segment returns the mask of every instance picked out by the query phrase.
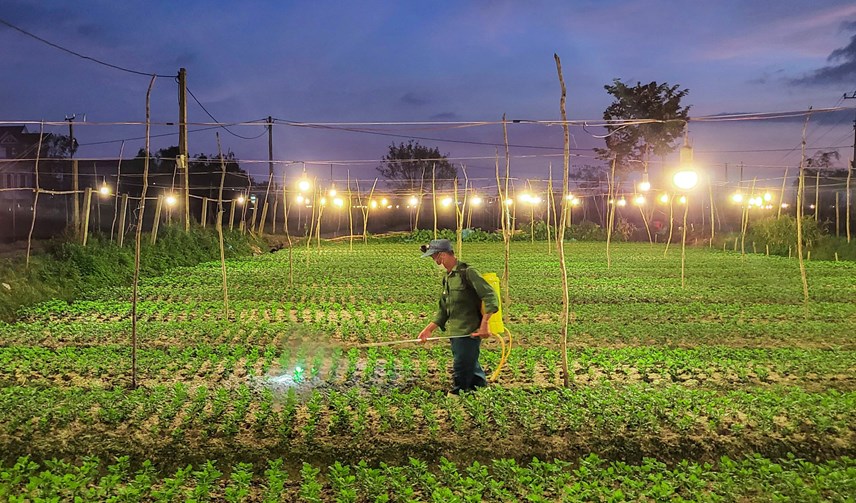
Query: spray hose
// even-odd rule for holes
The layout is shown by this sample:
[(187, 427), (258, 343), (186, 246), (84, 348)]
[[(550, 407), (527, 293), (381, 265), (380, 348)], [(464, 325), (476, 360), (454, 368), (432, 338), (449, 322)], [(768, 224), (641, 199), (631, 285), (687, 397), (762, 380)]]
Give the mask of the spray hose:
[[(505, 332), (508, 336), (507, 342), (501, 334), (491, 333), (491, 335), (499, 340), (501, 348), (501, 356), (496, 368), (490, 376), (489, 381), (494, 383), (498, 378), (499, 374), (506, 363), (510, 354), (512, 346), (512, 334), (506, 327)], [(422, 342), (420, 338), (413, 339), (388, 341), (362, 344), (357, 347), (368, 347), (391, 346), (410, 343), (415, 343)], [(426, 338), (425, 341), (435, 341), (471, 337), (468, 333), (467, 335), (441, 336), (437, 336)]]

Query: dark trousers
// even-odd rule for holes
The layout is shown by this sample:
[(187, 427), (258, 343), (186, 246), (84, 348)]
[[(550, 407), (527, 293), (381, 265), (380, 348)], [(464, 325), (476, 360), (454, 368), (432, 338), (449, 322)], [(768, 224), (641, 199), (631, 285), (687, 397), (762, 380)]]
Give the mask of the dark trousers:
[(479, 362), (481, 338), (463, 337), (451, 339), (451, 347), (453, 355), (453, 381), (454, 385), (452, 391), (454, 393), (461, 391), (469, 391), (479, 387), (483, 387), (487, 385), (486, 375)]

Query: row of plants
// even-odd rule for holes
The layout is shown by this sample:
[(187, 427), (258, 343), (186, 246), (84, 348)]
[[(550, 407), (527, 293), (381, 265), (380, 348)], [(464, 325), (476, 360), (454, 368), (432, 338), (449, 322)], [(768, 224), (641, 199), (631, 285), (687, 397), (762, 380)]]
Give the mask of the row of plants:
[[(331, 386), (352, 386), (382, 383), (402, 387), (416, 379), (422, 389), (439, 389), (448, 378), (451, 356), (445, 345), (408, 349), (394, 349), (390, 347), (350, 348), (285, 348), (222, 344), (197, 344), (137, 350), (137, 377), (144, 383), (203, 380), (211, 384), (249, 376), (262, 378), (291, 372), (298, 367), (303, 374)], [(694, 382), (697, 386), (727, 389), (749, 385), (796, 384), (803, 386), (816, 385), (843, 390), (856, 389), (856, 378), (850, 374), (856, 363), (856, 352), (846, 351), (791, 349), (764, 350), (715, 347), (672, 349), (654, 347), (590, 348), (575, 350), (570, 353), (572, 381), (643, 381), (651, 383)], [(0, 385), (27, 384), (31, 386), (65, 385), (84, 387), (111, 387), (125, 384), (131, 372), (131, 348), (111, 345), (92, 347), (63, 347), (52, 349), (39, 346), (0, 347)], [(558, 386), (562, 383), (560, 351), (543, 348), (513, 348), (501, 376), (503, 386), (533, 385)], [(481, 362), (489, 372), (499, 364), (500, 352), (496, 345), (485, 343)]]
[(219, 456), (288, 453), (309, 458), (327, 453), (340, 459), (391, 458), (406, 452), (436, 453), (441, 452), (492, 452), (499, 448), (510, 455), (564, 458), (591, 449), (625, 459), (649, 454), (661, 459), (755, 452), (776, 456), (786, 451), (818, 458), (853, 454), (856, 437), (856, 392), (827, 391), (810, 393), (798, 388), (759, 388), (721, 392), (676, 386), (616, 385), (609, 383), (567, 389), (494, 387), (459, 397), (417, 388), (408, 391), (378, 386), (364, 389), (297, 391), (299, 378), (296, 374), (261, 386), (244, 384), (230, 388), (174, 384), (135, 389), (44, 388), (12, 386), (0, 388), (0, 410), (5, 410), (0, 428), (4, 457), (30, 454), (74, 456), (84, 454), (162, 452), (166, 461), (197, 455)]
[(0, 465), (0, 496), (11, 503), (33, 501), (125, 502), (146, 501), (166, 502), (175, 501), (278, 502), (282, 501), (323, 502), (387, 501), (392, 502), (432, 501), (445, 503), (495, 501), (565, 502), (598, 501), (799, 501), (807, 503), (823, 501), (848, 501), (856, 491), (856, 461), (847, 457), (817, 463), (792, 456), (775, 460), (756, 455), (734, 459), (725, 456), (712, 463), (683, 460), (671, 467), (648, 457), (638, 463), (612, 462), (591, 454), (574, 463), (559, 460), (547, 462), (534, 458), (525, 463), (504, 457), (487, 462), (455, 463), (442, 457), (436, 465), (412, 458), (402, 465), (335, 462), (326, 467), (305, 463), (292, 469), (281, 459), (269, 460), (263, 467), (241, 462), (226, 467), (213, 459), (161, 473), (148, 459), (136, 470), (127, 455), (110, 462), (91, 457), (74, 464), (55, 459), (37, 462), (25, 456), (8, 465)]
[[(580, 347), (603, 345), (646, 345), (657, 344), (674, 346), (721, 345), (762, 348), (789, 346), (853, 350), (856, 346), (852, 335), (856, 325), (856, 315), (845, 313), (853, 307), (827, 309), (822, 305), (807, 319), (797, 316), (798, 307), (786, 313), (774, 308), (769, 313), (721, 314), (700, 312), (682, 317), (677, 310), (664, 309), (663, 319), (656, 319), (655, 308), (642, 309), (638, 319), (634, 319), (632, 306), (616, 306), (614, 318), (609, 318), (605, 307), (587, 313), (582, 309), (573, 311), (574, 318), (569, 327), (571, 344)], [(306, 309), (285, 311), (269, 303), (230, 303), (230, 318), (224, 322), (224, 309), (212, 303), (193, 311), (185, 311), (181, 305), (165, 303), (143, 315), (138, 324), (138, 337), (143, 344), (188, 345), (201, 340), (213, 344), (224, 343), (266, 345), (287, 343), (296, 339), (333, 340), (345, 345), (408, 339), (413, 339), (434, 314), (429, 306), (420, 314), (379, 306), (358, 311)], [(63, 345), (128, 344), (131, 332), (131, 317), (95, 301), (41, 306), (26, 319), (12, 324), (0, 323), (0, 345)], [(519, 345), (558, 347), (561, 326), (557, 313), (526, 312), (520, 316), (510, 314), (505, 318)]]
[[(601, 245), (574, 243), (568, 250), (572, 302), (577, 303), (652, 301), (667, 303), (702, 302), (726, 302), (798, 304), (802, 301), (802, 287), (797, 262), (777, 257), (751, 256), (694, 249), (687, 251), (687, 288), (681, 288), (680, 249), (663, 257), (663, 247), (640, 244), (627, 244), (615, 247), (612, 253), (612, 267), (607, 268), (605, 251)], [(294, 249), (292, 266), (288, 265), (289, 254), (280, 252), (251, 261), (236, 261), (229, 264), (230, 291), (234, 299), (348, 303), (356, 300), (380, 302), (390, 299), (421, 304), (434, 301), (439, 280), (429, 261), (420, 260), (418, 250), (409, 246), (392, 244), (360, 246), (351, 251), (346, 244), (326, 244), (319, 250)], [(526, 305), (561, 304), (560, 273), (556, 254), (541, 243), (514, 243), (510, 273), (513, 299)], [(165, 298), (184, 300), (199, 298), (217, 299), (222, 280), (214, 263), (151, 279), (142, 284), (143, 299)], [(856, 264), (810, 261), (807, 266), (812, 300), (823, 302), (852, 302), (856, 295), (846, 277), (856, 269)], [(467, 244), (462, 259), (484, 271), (503, 271), (503, 254), (494, 243)], [(106, 289), (103, 296), (112, 299), (128, 296), (113, 289)]]

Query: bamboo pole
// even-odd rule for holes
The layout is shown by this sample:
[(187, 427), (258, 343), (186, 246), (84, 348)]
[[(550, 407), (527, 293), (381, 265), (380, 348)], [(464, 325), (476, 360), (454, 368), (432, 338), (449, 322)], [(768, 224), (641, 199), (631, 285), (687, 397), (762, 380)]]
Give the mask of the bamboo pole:
[[(209, 198), (204, 196), (202, 200), (201, 223), (201, 227), (204, 229), (207, 225), (207, 220), (208, 208)], [(222, 207), (222, 201), (218, 201), (218, 208)]]
[(121, 201), (121, 207), (120, 211), (118, 233), (117, 240), (119, 248), (123, 247), (124, 241), (124, 236), (126, 228), (126, 220), (128, 204), (128, 194), (122, 194)]
[(817, 223), (819, 216), (820, 205), (819, 202), (819, 189), (820, 173), (820, 169), (821, 168), (817, 167), (815, 193), (815, 199), (814, 218)]
[(638, 205), (643, 222), (644, 223), (649, 240), (649, 244), (653, 245), (653, 239), (647, 219), (642, 205)]
[(434, 222), (433, 230), (434, 240), (438, 239), (438, 219), (436, 205), (437, 205), (436, 194), (436, 162), (432, 166), (432, 199), (433, 201), (432, 205)]
[(353, 224), (352, 199), (352, 195), (350, 183), (350, 175), (348, 169), (347, 174), (348, 189), (347, 187), (348, 198), (347, 207), (348, 205), (349, 227), (349, 251), (352, 252), (353, 250), (353, 236), (354, 238)]
[[(741, 233), (741, 257), (745, 257), (745, 239), (748, 228), (749, 218), (749, 204), (744, 199), (743, 214)], [(749, 199), (754, 198), (754, 194), (757, 178), (758, 177), (754, 177), (752, 183), (749, 193)]]
[(153, 75), (149, 84), (146, 96), (145, 159), (144, 160), (143, 183), (140, 202), (140, 209), (136, 228), (135, 249), (135, 265), (132, 289), (132, 311), (131, 315), (132, 321), (132, 379), (131, 388), (136, 390), (136, 357), (137, 335), (137, 307), (138, 289), (140, 265), (141, 240), (145, 203), (145, 198), (148, 186), (148, 181), (150, 141), (150, 95), (156, 76)]
[(840, 228), (839, 197), (839, 191), (835, 191), (835, 232), (836, 238), (840, 237)]
[(456, 226), (456, 254), (459, 260), (463, 260), (461, 253), (462, 247), (462, 236), (463, 220), (462, 209), (458, 207), (458, 184), (459, 182), (457, 176), (454, 178), (453, 195), (454, 214)]
[[(378, 179), (379, 178), (375, 178), (369, 196), (369, 204), (365, 205), (361, 208), (363, 215), (363, 236), (364, 244), (367, 244), (367, 233), (368, 217), (370, 213), (370, 208), (374, 192)], [(359, 188), (358, 191), (359, 194)]]
[(689, 197), (687, 194), (686, 197), (685, 208), (683, 218), (682, 238), (681, 255), (681, 287), (685, 289), (685, 267), (686, 255), (685, 251), (686, 247), (687, 219), (689, 206)]
[(157, 237), (161, 215), (164, 199), (164, 195), (160, 194), (157, 198), (156, 208), (155, 212), (155, 216), (152, 229), (150, 241), (151, 245), (155, 245)]
[(283, 181), (282, 185), (283, 189), (283, 213), (284, 221), (283, 228), (284, 228), (288, 244), (289, 270), (289, 287), (293, 286), (293, 246), (289, 228), (288, 215), (286, 173), (283, 171)]
[(553, 194), (552, 193), (552, 168), (550, 163), (548, 170), (548, 177), (546, 201), (546, 212), (545, 216), (546, 224), (547, 247), (548, 253), (552, 253), (552, 248), (551, 231), (550, 227), (551, 223), (551, 202)]
[(29, 268), (32, 240), (36, 218), (38, 203), (40, 189), (39, 174), (39, 166), (41, 149), (43, 142), (44, 124), (43, 121), (40, 125), (39, 141), (37, 149), (34, 171), (35, 173), (35, 190), (33, 207), (33, 211), (30, 230), (28, 236), (25, 268)]
[(805, 120), (802, 133), (801, 152), (801, 158), (799, 170), (799, 177), (797, 195), (796, 226), (797, 238), (797, 253), (802, 285), (803, 286), (805, 313), (808, 316), (809, 297), (806, 270), (803, 255), (802, 222), (802, 213), (804, 185), (804, 178), (805, 180), (804, 170), (806, 159), (806, 133), (807, 125), (810, 117), (810, 113)]
[[(565, 226), (562, 222), (558, 243), (562, 282), (562, 301), (563, 305), (562, 316), (562, 338), (561, 343), (563, 383), (566, 388), (570, 386), (570, 376), (568, 356), (568, 336), (570, 316), (569, 280), (563, 239)], [(567, 195), (569, 176), (569, 159), (570, 155), (569, 144), (569, 131), (565, 106), (566, 100), (566, 89), (562, 73), (560, 58), (554, 53), (561, 89), (561, 96), (560, 105), (564, 136), (563, 149), (563, 192), (562, 205), (568, 205)], [(562, 215), (564, 221), (566, 213), (563, 209)]]
[(92, 187), (86, 187), (84, 194), (84, 202), (85, 206), (84, 213), (84, 219), (82, 223), (82, 245), (85, 247), (87, 243), (89, 226), (91, 214), (92, 191)]
[(713, 195), (712, 181), (711, 177), (708, 177), (709, 194), (710, 210), (710, 218), (711, 234), (709, 247), (712, 248), (715, 236), (715, 203)]
[(848, 168), (848, 172), (846, 182), (846, 216), (845, 214), (846, 235), (847, 243), (851, 243), (851, 222), (850, 218), (851, 212), (851, 177), (853, 169), (853, 162), (856, 162), (856, 158), (851, 162), (851, 166)]
[(505, 304), (503, 312), (507, 314), (511, 305), (510, 286), (510, 245), (513, 232), (513, 222), (511, 212), (511, 208), (506, 204), (506, 200), (511, 200), (509, 195), (510, 161), (510, 156), (507, 127), (506, 115), (503, 113), (503, 132), (505, 151), (505, 175), (504, 200), (502, 201), (505, 217), (507, 221), (504, 227), (505, 234), (504, 245), (504, 271), (503, 278), (504, 282), (503, 297), (505, 300)]
[(272, 220), (272, 226), (271, 233), (275, 235), (277, 227), (277, 217), (278, 211), (279, 199), (275, 197), (273, 201)]
[[(501, 184), (500, 176), (498, 150), (495, 150), (495, 169), (499, 202), (500, 214), (500, 226), (503, 238), (504, 260), (505, 264), (504, 273), (501, 279), (501, 285), (502, 293), (501, 297), (503, 301), (503, 313), (507, 313), (507, 305), (505, 305), (507, 301), (508, 285), (507, 279), (508, 275), (508, 235), (506, 214), (507, 212), (506, 197)], [(503, 125), (505, 128), (505, 118), (503, 115)]]
[(259, 230), (259, 234), (263, 236), (265, 227), (269, 201), (269, 196), (273, 178), (273, 171), (271, 167), (270, 171), (268, 184), (266, 189), (260, 225)]
[(785, 169), (782, 186), (780, 199), (777, 212), (777, 219), (781, 217), (782, 208), (782, 204), (784, 203), (786, 184), (788, 173), (788, 166)]
[(232, 199), (231, 202), (230, 206), (229, 227), (231, 232), (234, 228), (234, 223), (235, 211), (237, 203), (237, 199)]
[(119, 205), (120, 180), (121, 178), (121, 167), (123, 156), (124, 146), (125, 142), (123, 139), (120, 148), (120, 154), (118, 162), (117, 170), (116, 187), (114, 194), (114, 213), (113, 220), (111, 226), (111, 243), (114, 238), (114, 232), (117, 219), (117, 215), (119, 211), (118, 207)]
[(609, 208), (607, 222), (607, 238), (606, 245), (607, 267), (609, 270), (611, 267), (611, 238), (614, 225), (616, 207), (617, 203), (615, 196), (616, 189), (615, 184), (615, 179), (616, 159), (613, 155), (611, 166), (611, 174), (608, 181), (608, 189), (610, 206)]
[(664, 251), (664, 258), (667, 256), (668, 250), (670, 246), (673, 233), (673, 225), (674, 195), (668, 195), (669, 201), (669, 232), (666, 244)]
[(415, 214), (413, 230), (414, 232), (418, 230), (418, 224), (422, 207), (422, 202), (424, 198), (425, 167), (423, 164), (422, 169), (422, 175), (420, 181), (420, 186), (419, 191), (418, 198), (415, 210)]
[(216, 225), (220, 250), (221, 268), (223, 287), (224, 311), (224, 321), (229, 319), (228, 289), (227, 280), (227, 273), (225, 259), (225, 249), (222, 222), (224, 212), (223, 203), (223, 190), (226, 173), (226, 165), (222, 153), (220, 141), (219, 132), (215, 132), (218, 149), (218, 155), (221, 165), (221, 180), (218, 197), (218, 204)]

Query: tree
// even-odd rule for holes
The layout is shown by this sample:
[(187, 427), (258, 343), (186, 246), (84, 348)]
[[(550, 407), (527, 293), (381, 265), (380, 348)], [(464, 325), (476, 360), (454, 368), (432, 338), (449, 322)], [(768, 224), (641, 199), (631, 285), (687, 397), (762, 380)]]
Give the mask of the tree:
[(661, 122), (626, 126), (620, 125), (607, 125), (606, 149), (595, 149), (599, 158), (606, 160), (616, 159), (616, 168), (624, 172), (632, 170), (631, 163), (635, 161), (641, 161), (647, 169), (647, 163), (652, 153), (662, 157), (675, 149), (675, 142), (684, 132), (690, 106), (681, 107), (681, 101), (690, 91), (677, 85), (671, 86), (667, 83), (651, 82), (645, 86), (638, 82), (636, 86), (630, 87), (615, 78), (613, 84), (604, 86), (607, 92), (615, 97), (615, 101), (604, 110), (603, 119), (609, 120), (655, 119), (669, 122)]
[[(40, 152), (40, 184), (41, 188), (51, 190), (60, 190), (64, 189), (63, 183), (65, 172), (70, 176), (70, 172), (69, 163), (65, 160), (69, 159), (78, 148), (78, 141), (67, 135), (61, 135), (52, 133), (48, 133), (44, 135)], [(32, 149), (35, 155), (36, 150)]]
[(437, 187), (451, 187), (457, 175), (457, 170), (447, 159), (447, 155), (441, 155), (438, 148), (431, 148), (420, 145), (417, 141), (411, 140), (407, 144), (401, 143), (397, 145), (394, 143), (390, 145), (388, 153), (382, 157), (382, 165), (377, 168), (381, 176), (391, 181), (400, 190), (413, 192), (430, 186), (432, 178), (432, 170), (436, 170), (435, 174)]

